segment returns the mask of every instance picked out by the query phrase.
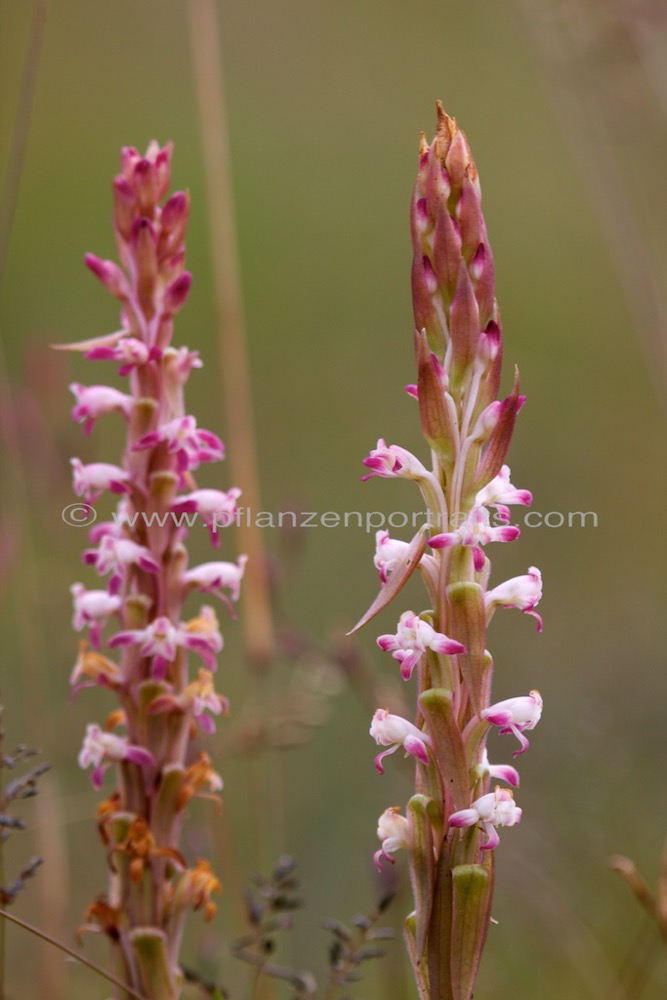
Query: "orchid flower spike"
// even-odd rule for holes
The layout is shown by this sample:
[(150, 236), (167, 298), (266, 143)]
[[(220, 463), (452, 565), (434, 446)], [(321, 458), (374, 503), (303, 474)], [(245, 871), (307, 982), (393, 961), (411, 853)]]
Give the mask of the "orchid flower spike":
[(429, 756), (427, 747), (431, 745), (429, 736), (407, 720), (399, 716), (392, 714), (387, 709), (377, 709), (371, 723), (370, 734), (378, 745), (390, 747), (375, 757), (375, 765), (380, 774), (384, 774), (384, 768), (382, 762), (383, 758), (393, 753), (401, 746), (405, 749), (406, 753), (411, 755), (425, 765), (429, 764)]
[(396, 861), (393, 856), (398, 850), (409, 847), (409, 823), (406, 817), (400, 814), (400, 807), (390, 807), (383, 812), (378, 821), (377, 836), (382, 842), (379, 850), (374, 853), (373, 859), (378, 871), (382, 872), (382, 861), (385, 860), (392, 864)]
[(385, 651), (391, 651), (394, 658), (400, 663), (402, 679), (409, 680), (415, 667), (429, 649), (436, 653), (447, 655), (457, 655), (465, 652), (465, 647), (459, 642), (439, 633), (428, 623), (411, 611), (405, 611), (400, 618), (396, 634), (388, 634), (378, 637), (377, 644)]
[(494, 791), (482, 796), (472, 803), (470, 808), (457, 811), (449, 817), (449, 825), (458, 828), (466, 828), (480, 823), (486, 836), (486, 841), (480, 845), (482, 850), (491, 850), (497, 848), (499, 841), (499, 837), (496, 826), (512, 826), (521, 822), (522, 810), (516, 806), (511, 790), (497, 786)]
[(513, 756), (517, 756), (525, 752), (529, 746), (529, 741), (523, 734), (525, 730), (533, 730), (541, 718), (543, 703), (540, 693), (536, 690), (532, 690), (528, 696), (519, 696), (501, 701), (483, 710), (480, 715), (490, 723), (499, 727), (500, 734), (513, 733), (520, 743), (520, 750), (514, 751)]
[[(405, 389), (415, 399), (429, 458), (425, 465), (412, 452), (382, 439), (364, 460), (367, 476), (414, 480), (423, 498), (425, 519), (409, 543), (392, 539), (387, 531), (376, 532), (374, 561), (382, 586), (352, 632), (371, 621), (390, 604), (415, 574), (426, 591), (422, 612), (402, 612), (395, 634), (380, 634), (377, 644), (399, 661), (403, 678), (416, 674), (417, 708), (413, 723), (380, 709), (374, 715), (370, 733), (384, 750), (375, 760), (381, 774), (383, 757), (401, 747), (417, 759), (414, 791), (403, 817), (396, 808), (385, 811), (377, 827), (382, 846), (373, 856), (378, 869), (399, 847), (407, 847), (414, 910), (406, 926), (406, 939), (419, 996), (471, 998), (492, 912), (493, 881), (488, 853), (499, 844), (496, 827), (516, 824), (522, 815), (507, 787), (488, 792), (490, 778), (518, 787), (520, 777), (514, 766), (489, 763), (486, 745), (493, 724), (517, 737), (522, 754), (529, 745), (525, 733), (537, 724), (543, 703), (537, 692), (491, 705), (495, 662), (489, 650), (488, 628), (497, 607), (515, 607), (541, 621), (535, 609), (541, 598), (541, 574), (535, 568), (490, 590), (492, 543), (508, 543), (519, 537), (519, 528), (509, 523), (511, 505), (530, 505), (532, 493), (514, 486), (506, 461), (518, 415), (525, 402), (516, 368), (510, 394), (499, 399), (504, 349), (500, 310), (496, 297), (494, 260), (482, 210), (479, 177), (466, 136), (438, 102), (436, 132), (430, 143), (422, 133), (411, 209), (413, 336), (416, 376)], [(479, 825), (483, 832), (462, 836), (457, 829)]]
[[(89, 724), (78, 759), (81, 767), (92, 767), (92, 783), (99, 788), (108, 767), (116, 771), (116, 789), (98, 809), (103, 842), (112, 852), (125, 854), (125, 863), (107, 865), (113, 924), (114, 962), (123, 981), (151, 997), (181, 996), (183, 976), (179, 960), (187, 907), (202, 908), (208, 918), (216, 911), (210, 896), (221, 888), (205, 860), (190, 868), (180, 850), (186, 806), (195, 795), (220, 803), (222, 777), (213, 769), (210, 757), (195, 744), (228, 709), (227, 699), (214, 689), (212, 673), (224, 641), (213, 609), (205, 606), (189, 621), (183, 607), (192, 589), (215, 594), (234, 613), (247, 560), (207, 562), (188, 570), (187, 532), (199, 519), (208, 525), (214, 544), (219, 544), (219, 529), (235, 521), (239, 490), (198, 489), (192, 474), (200, 465), (224, 459), (224, 444), (212, 431), (199, 428), (195, 417), (187, 412), (185, 386), (192, 372), (203, 365), (196, 351), (172, 343), (176, 315), (187, 300), (192, 280), (185, 268), (185, 243), (190, 201), (187, 191), (169, 193), (172, 146), (151, 142), (144, 155), (132, 147), (122, 149), (121, 171), (113, 181), (113, 226), (118, 262), (86, 254), (86, 266), (118, 302), (121, 318), (114, 331), (57, 348), (81, 353), (88, 359), (120, 364), (120, 376), (127, 376), (127, 394), (109, 385), (72, 383), (73, 419), (89, 434), (98, 419), (112, 412), (124, 417), (125, 441), (119, 463), (71, 461), (74, 492), (90, 504), (107, 491), (118, 495), (115, 511), (107, 521), (94, 523), (82, 561), (108, 580), (108, 589), (89, 590), (80, 582), (72, 586), (74, 629), (89, 629), (70, 675), (72, 698), (82, 689), (101, 686), (118, 699), (104, 726)], [(102, 632), (113, 617), (120, 619), (109, 639)], [(122, 651), (116, 663), (105, 654), (117, 647)], [(191, 651), (203, 660), (203, 668), (192, 662)]]

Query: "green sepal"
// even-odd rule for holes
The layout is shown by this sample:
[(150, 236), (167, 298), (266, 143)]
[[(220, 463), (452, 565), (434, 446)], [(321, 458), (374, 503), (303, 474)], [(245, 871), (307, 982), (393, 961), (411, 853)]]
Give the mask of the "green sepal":
[(451, 636), (466, 646), (466, 653), (459, 656), (462, 674), (476, 715), (484, 703), (484, 696), (490, 677), (489, 664), (490, 658), (485, 657), (486, 627), (486, 614), (483, 589), (479, 584), (471, 582), (457, 582), (446, 588), (451, 618)]
[(150, 679), (142, 682), (139, 686), (139, 703), (142, 713), (145, 713), (150, 704), (160, 695), (171, 693), (171, 686), (164, 681), (158, 681)]
[(153, 430), (157, 423), (158, 411), (158, 404), (156, 400), (149, 397), (142, 397), (134, 401), (131, 412), (129, 426), (129, 441), (132, 445), (146, 434)]
[(109, 849), (109, 862), (111, 870), (118, 878), (120, 885), (127, 886), (129, 882), (129, 858), (126, 851), (117, 849), (117, 845), (121, 845), (125, 843), (132, 825), (136, 818), (136, 814), (125, 811), (112, 814), (107, 827), (110, 839)]
[[(451, 658), (445, 654), (439, 654), (427, 649), (426, 660), (427, 672), (424, 677), (424, 687), (436, 687), (451, 690), (454, 685), (454, 678)], [(432, 621), (428, 623), (438, 630)]]
[(128, 629), (140, 629), (144, 628), (148, 620), (148, 616), (152, 603), (151, 599), (146, 595), (138, 594), (133, 594), (126, 598), (124, 603), (125, 617), (125, 624)]
[(409, 824), (409, 862), (410, 878), (415, 904), (416, 926), (416, 950), (419, 957), (423, 956), (428, 930), (433, 897), (435, 875), (434, 854), (434, 840), (429, 813), (430, 797), (419, 794), (413, 796), (408, 803), (406, 812)]
[[(155, 502), (156, 506), (159, 511), (164, 511), (169, 509), (177, 492), (179, 483), (179, 477), (168, 469), (164, 469), (150, 474), (150, 496)], [(149, 524), (149, 530), (153, 526)]]
[(143, 742), (156, 759), (160, 759), (164, 753), (168, 738), (169, 718), (169, 712), (163, 712), (152, 714), (148, 711), (150, 705), (159, 696), (171, 693), (171, 686), (164, 681), (157, 681), (149, 679), (139, 684), (139, 704), (141, 712), (141, 722), (143, 729)]
[(428, 967), (431, 1000), (452, 1000), (450, 960), (450, 944), (452, 928), (452, 889), (451, 858), (445, 842), (442, 846), (437, 866), (435, 887), (427, 947)]
[(423, 692), (418, 700), (427, 722), (428, 732), (434, 746), (436, 762), (439, 769), (444, 788), (448, 791), (453, 803), (453, 811), (467, 807), (469, 803), (470, 779), (461, 734), (453, 710), (451, 691), (439, 688), (435, 688)]
[(481, 753), (480, 749), (492, 724), (483, 719), (471, 725), (468, 729), (464, 746), (466, 757), (467, 766), (470, 771), (479, 761)]
[(404, 939), (409, 958), (411, 963), (419, 997), (419, 1000), (430, 1000), (430, 994), (428, 976), (428, 970), (425, 962), (422, 961), (422, 956), (418, 956), (416, 942), (416, 917), (413, 912), (405, 919), (404, 926)]
[(125, 811), (120, 811), (112, 814), (108, 828), (114, 845), (123, 843), (127, 837), (131, 826), (136, 819), (136, 814)]
[(452, 870), (452, 923), (451, 946), (451, 975), (453, 1000), (471, 1000), (490, 921), (490, 909), (493, 886), (492, 872), (489, 867), (478, 864), (456, 865)]
[(158, 846), (168, 846), (171, 842), (171, 832), (175, 819), (182, 810), (183, 806), (180, 802), (185, 776), (185, 768), (178, 763), (171, 763), (164, 766), (161, 771), (159, 785), (153, 807), (152, 822), (152, 829)]
[(161, 929), (153, 927), (138, 927), (129, 932), (129, 939), (132, 946), (141, 978), (143, 990), (148, 1000), (178, 1000), (180, 991), (170, 970), (168, 956), (166, 936)]

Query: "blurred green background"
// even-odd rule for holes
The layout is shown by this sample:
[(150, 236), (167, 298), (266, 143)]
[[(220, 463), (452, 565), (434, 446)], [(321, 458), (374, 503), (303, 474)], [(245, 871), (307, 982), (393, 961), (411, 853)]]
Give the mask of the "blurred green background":
[[(654, 885), (667, 826), (664, 630), (665, 451), (653, 360), (643, 346), (642, 311), (625, 297), (600, 205), (613, 221), (618, 205), (592, 196), (590, 165), (606, 135), (572, 134), (551, 66), (514, 2), (251, 0), (222, 3), (218, 4), (225, 67), (236, 212), (265, 510), (395, 510), (416, 502), (406, 483), (360, 482), (361, 460), (379, 436), (423, 453), (415, 407), (401, 389), (412, 377), (408, 210), (420, 129), (432, 134), (436, 96), (466, 130), (479, 169), (504, 321), (507, 383), (516, 361), (527, 397), (510, 456), (514, 483), (533, 490), (537, 511), (595, 511), (598, 526), (526, 529), (518, 543), (493, 552), (495, 582), (539, 565), (545, 578), (544, 635), (517, 614), (497, 615), (491, 633), (498, 699), (539, 687), (546, 711), (521, 767), (524, 823), (502, 835), (494, 918), (476, 997), (517, 999), (663, 997), (667, 975), (655, 933), (621, 880), (607, 868), (610, 853), (628, 854)], [(174, 187), (189, 187), (193, 202), (187, 254), (195, 285), (174, 339), (200, 351), (206, 366), (190, 382), (190, 399), (200, 425), (224, 433), (210, 255), (207, 210), (185, 0), (59, 0), (49, 12), (0, 308), (11, 391), (3, 400), (3, 464), (1, 686), (8, 740), (37, 745), (53, 766), (39, 797), (22, 809), (31, 831), (12, 838), (7, 868), (36, 851), (48, 861), (17, 903), (16, 912), (69, 942), (90, 900), (105, 887), (104, 861), (92, 818), (96, 799), (75, 760), (86, 721), (101, 719), (114, 706), (102, 691), (68, 702), (68, 677), (75, 651), (68, 585), (93, 578), (78, 563), (85, 533), (63, 524), (60, 511), (71, 500), (68, 456), (116, 462), (121, 441), (119, 420), (102, 421), (88, 440), (70, 420), (69, 381), (102, 381), (112, 369), (50, 352), (48, 344), (94, 336), (116, 329), (116, 306), (81, 265), (84, 251), (113, 256), (110, 187), (121, 145), (174, 140)], [(378, 813), (408, 797), (411, 771), (394, 758), (382, 779), (374, 771), (368, 707), (346, 688), (308, 746), (284, 754), (225, 761), (224, 817), (199, 808), (186, 835), (186, 849), (214, 853), (226, 889), (219, 919), (209, 927), (193, 916), (188, 959), (249, 998), (245, 970), (228, 959), (228, 941), (243, 932), (239, 891), (251, 872), (288, 851), (298, 857), (306, 902), (289, 945), (296, 967), (322, 971), (328, 940), (320, 921), (371, 909), (379, 891), (371, 861)], [(374, 538), (362, 530), (312, 528), (287, 550), (278, 532), (265, 531), (266, 546), (283, 564), (282, 613), (321, 642), (341, 637), (375, 596)], [(10, 997), (62, 1000), (107, 997), (105, 984), (12, 926), (8, 932)], [(649, 177), (664, 175), (665, 123), (626, 115), (605, 155), (620, 163), (624, 194), (639, 192), (635, 210), (640, 228), (656, 216)], [(14, 1), (0, 7), (1, 158), (6, 164), (31, 17), (31, 3)], [(351, 994), (366, 999), (414, 996), (399, 941)], [(219, 686), (231, 695), (234, 720), (250, 697), (237, 624), (227, 623)], [(357, 640), (387, 682), (397, 674), (373, 641), (396, 620), (392, 609)], [(228, 469), (206, 470), (206, 485), (228, 487)], [(290, 668), (283, 662), (266, 682), (278, 689)], [(86, 951), (104, 961), (104, 943), (87, 940)], [(203, 533), (193, 541), (197, 558), (207, 553)], [(400, 899), (390, 917), (398, 923), (408, 901)], [(612, 60), (602, 67), (613, 84), (618, 70)], [(496, 758), (508, 759), (508, 742), (499, 742)], [(648, 187), (631, 173), (641, 163)], [(664, 264), (664, 243), (652, 256)]]

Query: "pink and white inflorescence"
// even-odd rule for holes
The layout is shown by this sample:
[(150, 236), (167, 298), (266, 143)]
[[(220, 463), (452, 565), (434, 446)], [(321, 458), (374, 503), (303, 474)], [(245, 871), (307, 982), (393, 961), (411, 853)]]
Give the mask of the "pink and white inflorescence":
[[(394, 631), (378, 636), (378, 645), (398, 662), (402, 679), (415, 685), (417, 706), (414, 723), (378, 708), (369, 733), (383, 750), (376, 758), (376, 768), (383, 774), (383, 758), (400, 748), (416, 760), (416, 790), (403, 817), (395, 806), (381, 815), (377, 832), (383, 846), (373, 856), (379, 867), (403, 847), (408, 853), (415, 907), (411, 952), (420, 995), (470, 997), (490, 917), (493, 857), (500, 827), (517, 825), (522, 815), (511, 790), (519, 785), (519, 773), (509, 764), (490, 765), (486, 745), (490, 731), (514, 735), (520, 744), (515, 756), (529, 748), (525, 732), (536, 727), (543, 707), (538, 691), (492, 703), (493, 659), (487, 649), (487, 627), (498, 608), (516, 608), (534, 617), (541, 632), (543, 621), (535, 609), (542, 596), (541, 571), (531, 566), (527, 573), (490, 586), (492, 553), (498, 544), (515, 542), (521, 532), (511, 521), (511, 506), (530, 506), (533, 494), (513, 484), (506, 459), (517, 416), (525, 401), (516, 373), (511, 394), (498, 400), (503, 343), (500, 315), (495, 295), (494, 264), (481, 208), (480, 185), (468, 143), (455, 121), (438, 106), (438, 129), (432, 144), (422, 137), (418, 175), (412, 203), (414, 341), (418, 382), (405, 387), (418, 404), (422, 429), (431, 453), (427, 463), (401, 446), (380, 440), (364, 461), (367, 480), (373, 477), (409, 479), (419, 486), (427, 511), (427, 524), (411, 541), (392, 538), (385, 530), (377, 533), (374, 562), (380, 577), (381, 591), (356, 628), (368, 622), (393, 600), (415, 570), (419, 570), (429, 599), (424, 611), (404, 610)], [(465, 899), (474, 899), (480, 920), (457, 910), (458, 877), (467, 879)], [(466, 971), (452, 957), (452, 950), (469, 957)], [(512, 786), (489, 788), (493, 778)]]
[[(188, 569), (187, 528), (198, 516), (218, 546), (223, 528), (234, 522), (239, 489), (199, 489), (192, 473), (224, 457), (223, 442), (186, 412), (184, 389), (191, 372), (202, 366), (197, 353), (172, 344), (174, 319), (188, 297), (192, 277), (185, 269), (185, 237), (190, 206), (187, 192), (169, 194), (172, 147), (152, 143), (144, 156), (131, 147), (122, 150), (120, 174), (113, 181), (113, 225), (119, 264), (87, 254), (86, 265), (120, 303), (120, 328), (113, 333), (61, 347), (80, 352), (94, 362), (116, 363), (125, 387), (107, 385), (96, 376), (88, 385), (73, 383), (73, 418), (89, 434), (99, 419), (122, 420), (126, 433), (125, 450), (119, 463), (72, 461), (74, 493), (92, 505), (116, 493), (120, 499), (111, 520), (94, 525), (83, 561), (97, 572), (98, 583), (89, 589), (78, 581), (72, 587), (74, 629), (85, 634), (71, 678), (74, 692), (97, 685), (113, 692), (119, 703), (104, 725), (88, 724), (78, 763), (91, 769), (95, 787), (109, 781), (109, 796), (99, 813), (111, 871), (106, 911), (92, 906), (90, 914), (117, 945), (127, 982), (139, 991), (151, 993), (151, 980), (169, 982), (175, 996), (179, 988), (178, 954), (188, 894), (180, 890), (204, 862), (190, 870), (178, 848), (186, 803), (203, 788), (218, 789), (223, 785), (206, 755), (194, 747), (200, 731), (213, 732), (213, 717), (227, 713), (227, 700), (214, 689), (214, 675), (223, 640), (215, 610), (208, 603), (184, 615), (184, 603), (193, 591), (219, 598), (229, 610), (239, 597), (246, 556), (235, 562), (216, 561)], [(206, 892), (220, 889), (212, 875)]]

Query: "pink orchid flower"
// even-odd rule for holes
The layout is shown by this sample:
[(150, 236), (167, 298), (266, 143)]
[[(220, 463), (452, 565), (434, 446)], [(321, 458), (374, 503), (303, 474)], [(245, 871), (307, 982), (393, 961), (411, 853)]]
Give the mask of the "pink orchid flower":
[(395, 566), (402, 559), (409, 548), (409, 543), (404, 541), (391, 538), (387, 530), (379, 530), (376, 534), (376, 551), (374, 559), (374, 564), (378, 571), (382, 584), (386, 583)]
[(394, 658), (399, 662), (403, 679), (409, 680), (415, 667), (421, 660), (427, 650), (446, 655), (457, 655), (465, 652), (465, 647), (459, 642), (436, 630), (412, 611), (406, 611), (401, 615), (396, 633), (381, 635), (377, 640), (378, 646), (385, 651), (391, 651)]
[(195, 587), (203, 592), (211, 592), (224, 599), (222, 589), (228, 589), (230, 599), (235, 602), (239, 599), (241, 582), (243, 578), (247, 561), (247, 555), (240, 555), (236, 563), (222, 561), (205, 563), (190, 569), (183, 574), (182, 580), (186, 587)]
[(483, 752), (482, 759), (477, 768), (477, 772), (480, 778), (483, 779), (488, 777), (503, 780), (513, 787), (519, 787), (520, 781), (520, 777), (518, 771), (510, 765), (501, 764), (497, 765), (490, 764), (486, 747)]
[(395, 861), (393, 856), (398, 850), (409, 847), (409, 824), (407, 818), (400, 814), (400, 807), (390, 807), (383, 812), (378, 821), (377, 836), (382, 842), (379, 850), (374, 853), (373, 859), (378, 871), (382, 872), (382, 861), (385, 860), (394, 865)]
[(109, 732), (104, 732), (98, 724), (89, 724), (86, 729), (83, 745), (78, 757), (79, 766), (84, 769), (92, 765), (93, 769), (91, 777), (95, 789), (101, 789), (104, 773), (112, 763), (127, 761), (134, 763), (143, 768), (155, 767), (155, 761), (151, 753), (143, 747), (129, 743), (128, 737), (121, 737)]
[(501, 826), (512, 826), (519, 823), (522, 815), (522, 810), (515, 804), (511, 790), (497, 786), (495, 790), (482, 796), (475, 801), (470, 808), (457, 811), (449, 817), (449, 825), (458, 828), (466, 828), (480, 823), (487, 839), (480, 845), (482, 850), (491, 850), (497, 847), (500, 839), (496, 827)]
[(543, 628), (542, 618), (534, 609), (541, 599), (542, 595), (542, 579), (540, 570), (535, 567), (530, 567), (527, 574), (512, 578), (506, 581), (485, 594), (485, 602), (488, 618), (492, 613), (495, 607), (512, 608), (517, 608), (536, 619), (538, 632), (542, 632)]
[(215, 626), (211, 623), (198, 629), (192, 628), (192, 623), (182, 623), (176, 626), (165, 616), (160, 616), (143, 629), (132, 629), (117, 633), (107, 642), (110, 648), (125, 645), (138, 645), (141, 656), (153, 658), (151, 670), (153, 678), (162, 679), (166, 676), (169, 665), (174, 661), (178, 648), (188, 649), (198, 653), (210, 669), (216, 669), (215, 655), (222, 649), (223, 639), (217, 628), (217, 621), (213, 615)]
[(74, 613), (71, 626), (77, 631), (81, 631), (86, 625), (91, 627), (90, 637), (94, 647), (99, 648), (101, 631), (111, 616), (118, 612), (122, 605), (122, 599), (117, 595), (110, 594), (105, 590), (87, 590), (82, 583), (78, 582), (71, 585), (70, 590), (73, 597)]
[(532, 504), (532, 494), (529, 490), (517, 489), (510, 483), (510, 469), (508, 465), (503, 465), (500, 473), (485, 486), (482, 490), (477, 493), (475, 500), (475, 506), (494, 506), (498, 512), (500, 519), (504, 522), (509, 521), (510, 513), (507, 505), (513, 505), (517, 504), (527, 506)]
[(525, 752), (529, 746), (529, 741), (523, 734), (525, 730), (533, 730), (542, 716), (543, 701), (538, 690), (532, 690), (528, 696), (519, 696), (501, 701), (480, 712), (483, 719), (499, 727), (500, 734), (506, 734), (513, 733), (520, 743), (520, 750), (514, 751), (513, 757)]
[(378, 440), (377, 446), (363, 462), (371, 471), (361, 479), (367, 480), (375, 476), (388, 478), (425, 479), (430, 478), (431, 474), (417, 458), (412, 453), (401, 447), (396, 445), (387, 446), (383, 438)]
[(485, 508), (477, 506), (472, 509), (461, 526), (456, 531), (438, 534), (429, 539), (429, 545), (436, 550), (457, 545), (472, 547), (474, 567), (477, 572), (482, 572), (485, 558), (482, 547), (491, 542), (509, 542), (515, 540), (520, 534), (519, 527), (509, 526), (490, 527), (489, 511)]
[(224, 446), (219, 437), (209, 431), (197, 428), (196, 420), (192, 415), (177, 418), (163, 425), (155, 431), (146, 434), (133, 445), (133, 452), (155, 447), (161, 443), (165, 443), (169, 453), (177, 455), (179, 472), (196, 470), (202, 462), (218, 461), (224, 458)]
[(407, 720), (399, 716), (392, 714), (387, 709), (377, 709), (371, 723), (370, 734), (378, 745), (390, 747), (375, 757), (375, 765), (380, 774), (384, 774), (384, 768), (382, 762), (383, 758), (393, 753), (401, 746), (405, 749), (406, 753), (411, 755), (425, 765), (429, 764), (429, 756), (427, 747), (431, 745), (429, 736)]
[(112, 574), (109, 584), (109, 589), (112, 594), (118, 593), (125, 573), (129, 566), (135, 565), (145, 572), (156, 574), (160, 572), (160, 565), (148, 548), (125, 537), (120, 537), (114, 534), (109, 533), (102, 535), (98, 549), (94, 550), (85, 550), (81, 560), (88, 565), (94, 565), (100, 575)]
[(129, 419), (134, 397), (123, 393), (116, 389), (105, 385), (99, 385), (85, 386), (78, 383), (71, 383), (70, 388), (76, 399), (76, 403), (72, 410), (72, 418), (79, 423), (84, 423), (84, 433), (89, 434), (98, 418), (103, 415), (112, 412), (120, 412)]
[(131, 479), (130, 473), (119, 466), (107, 463), (92, 463), (85, 465), (75, 457), (70, 460), (73, 471), (73, 485), (75, 495), (91, 501), (95, 500), (104, 492), (108, 490), (118, 494), (129, 494), (131, 490), (129, 483)]
[(187, 685), (179, 696), (168, 693), (159, 695), (152, 701), (148, 710), (152, 714), (176, 710), (183, 712), (190, 711), (202, 730), (208, 734), (213, 734), (216, 729), (213, 717), (228, 713), (229, 703), (227, 699), (215, 691), (212, 673), (205, 669), (200, 669), (196, 680)]
[(204, 523), (208, 525), (213, 543), (217, 547), (220, 543), (218, 528), (228, 526), (234, 522), (238, 514), (237, 501), (242, 491), (237, 488), (233, 488), (226, 492), (212, 489), (200, 489), (178, 497), (171, 507), (175, 513), (191, 513), (195, 512), (201, 515)]

